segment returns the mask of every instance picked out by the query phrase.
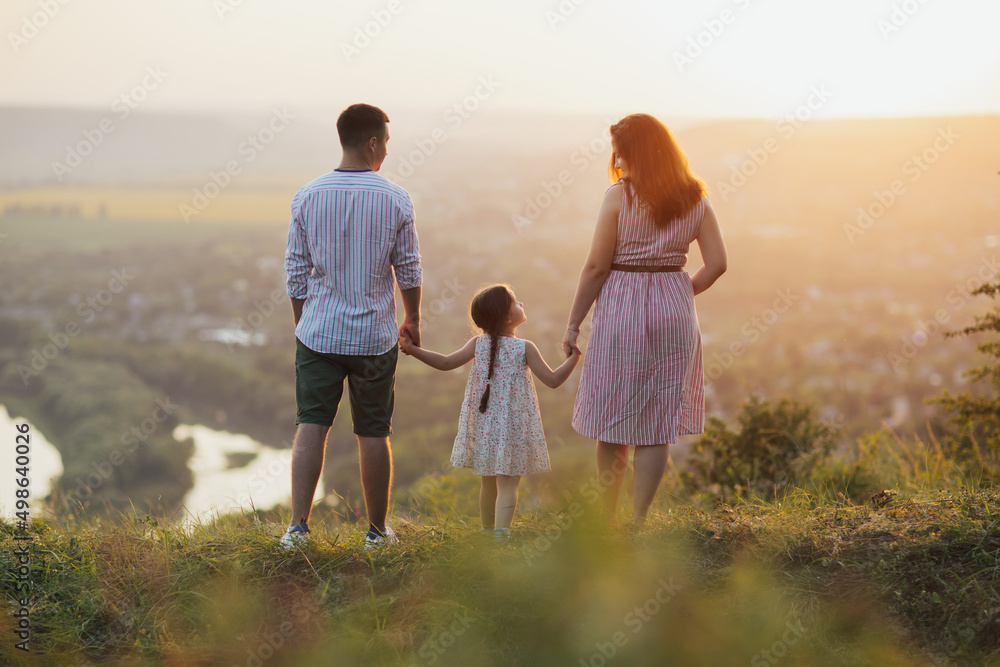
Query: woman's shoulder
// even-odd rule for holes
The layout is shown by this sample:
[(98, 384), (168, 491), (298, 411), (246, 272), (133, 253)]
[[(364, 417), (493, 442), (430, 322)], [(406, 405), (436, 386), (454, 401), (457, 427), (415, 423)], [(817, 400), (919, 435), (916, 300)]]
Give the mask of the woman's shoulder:
[(620, 194), (629, 184), (627, 177), (620, 177), (619, 180), (609, 186), (606, 190), (606, 194)]

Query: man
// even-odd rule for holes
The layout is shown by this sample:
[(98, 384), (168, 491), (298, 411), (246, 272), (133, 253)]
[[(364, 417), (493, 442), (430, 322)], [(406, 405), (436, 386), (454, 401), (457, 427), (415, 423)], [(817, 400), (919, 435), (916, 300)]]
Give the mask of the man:
[[(398, 541), (386, 523), (392, 477), (392, 457), (389, 443), (399, 336), (406, 332), (418, 345), (422, 275), (412, 200), (406, 191), (376, 173), (387, 155), (388, 117), (381, 109), (365, 104), (354, 104), (342, 112), (336, 124), (344, 155), (338, 168), (303, 187), (294, 197), (285, 261), (287, 286), (296, 325), (296, 376), (297, 426), (292, 455), (292, 522), (280, 543), (289, 548), (306, 540), (312, 503), (324, 460), (325, 444), (347, 381), (354, 428), (359, 444), (361, 480), (369, 524), (365, 549)], [(406, 316), (397, 330), (393, 285), (398, 281)]]

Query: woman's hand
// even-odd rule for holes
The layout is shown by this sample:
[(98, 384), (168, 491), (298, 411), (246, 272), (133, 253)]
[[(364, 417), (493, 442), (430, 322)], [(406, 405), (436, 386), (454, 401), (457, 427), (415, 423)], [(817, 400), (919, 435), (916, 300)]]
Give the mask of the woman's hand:
[(563, 351), (568, 359), (574, 352), (577, 354), (583, 354), (577, 343), (579, 335), (579, 330), (567, 328), (562, 345)]

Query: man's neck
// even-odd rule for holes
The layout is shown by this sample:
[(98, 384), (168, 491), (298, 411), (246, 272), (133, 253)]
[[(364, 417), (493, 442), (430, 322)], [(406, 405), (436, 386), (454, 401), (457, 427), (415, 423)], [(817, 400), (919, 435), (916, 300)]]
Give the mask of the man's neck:
[(372, 170), (372, 167), (366, 156), (353, 151), (347, 151), (345, 150), (341, 161), (337, 169), (341, 171), (361, 171)]

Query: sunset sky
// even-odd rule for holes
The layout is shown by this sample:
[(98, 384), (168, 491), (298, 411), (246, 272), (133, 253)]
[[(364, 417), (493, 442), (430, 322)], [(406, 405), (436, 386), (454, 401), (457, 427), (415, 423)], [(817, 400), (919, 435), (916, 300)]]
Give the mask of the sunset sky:
[(0, 59), (0, 104), (109, 107), (116, 98), (141, 83), (149, 66), (167, 75), (142, 104), (148, 110), (258, 109), (277, 105), (338, 109), (360, 99), (390, 108), (444, 109), (474, 92), (483, 78), (498, 83), (492, 97), (497, 109), (590, 113), (617, 113), (644, 110), (681, 116), (781, 117), (805, 102), (817, 86), (830, 92), (815, 114), (817, 118), (1000, 113), (1000, 51), (995, 33), (1000, 21), (1000, 4), (994, 0), (843, 0), (837, 3), (784, 0), (720, 0), (711, 3), (641, 0), (509, 0), (501, 4), (448, 0), (382, 0), (361, 2), (233, 0), (176, 0), (153, 2), (126, 0), (5, 0), (0, 11), (4, 39)]

